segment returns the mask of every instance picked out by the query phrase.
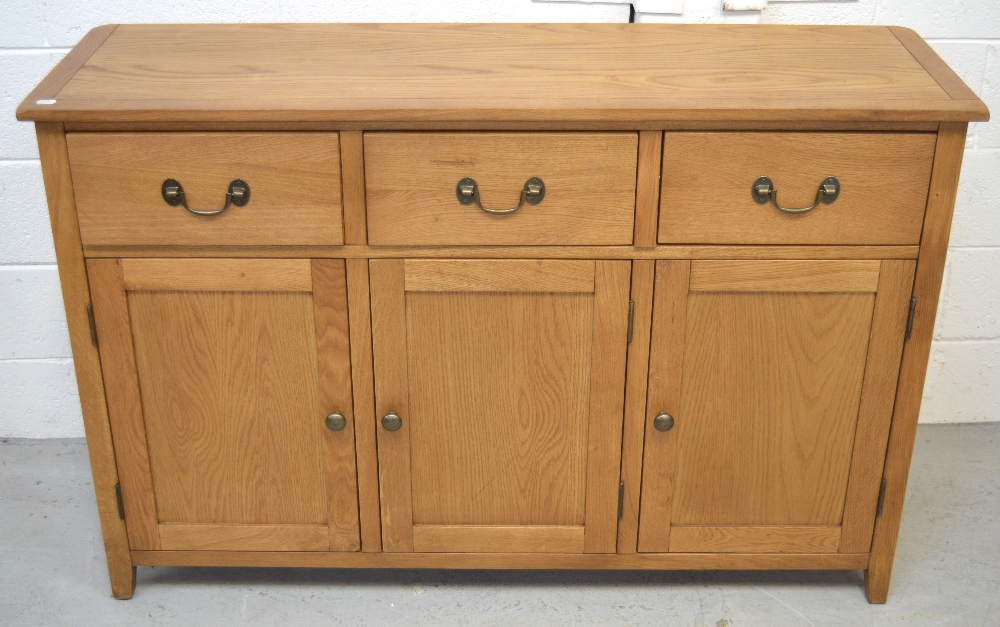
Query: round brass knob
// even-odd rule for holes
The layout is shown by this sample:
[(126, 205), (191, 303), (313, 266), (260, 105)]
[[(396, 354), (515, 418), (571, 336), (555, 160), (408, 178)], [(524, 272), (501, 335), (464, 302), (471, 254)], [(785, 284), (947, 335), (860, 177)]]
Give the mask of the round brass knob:
[(402, 420), (400, 416), (394, 412), (388, 412), (382, 419), (382, 425), (384, 429), (391, 432), (398, 431), (402, 426)]
[(346, 428), (347, 421), (344, 415), (339, 412), (333, 412), (326, 417), (326, 427), (332, 431), (340, 431)]
[(674, 427), (675, 421), (673, 417), (669, 414), (661, 411), (656, 416), (653, 421), (653, 425), (656, 430), (662, 432), (668, 431)]

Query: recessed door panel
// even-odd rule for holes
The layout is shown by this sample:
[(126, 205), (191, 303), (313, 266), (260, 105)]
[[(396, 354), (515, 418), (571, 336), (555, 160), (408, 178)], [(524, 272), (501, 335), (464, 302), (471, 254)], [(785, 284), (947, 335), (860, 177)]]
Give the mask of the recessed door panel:
[(359, 546), (344, 262), (339, 260), (92, 260), (88, 265), (94, 287), (94, 304), (106, 374), (120, 389), (109, 406), (115, 439), (135, 444), (117, 447), (124, 500), (136, 513), (126, 517), (133, 548), (179, 550), (357, 550)]
[(639, 551), (817, 553), (866, 551), (870, 533), (891, 411), (880, 390), (895, 388), (914, 265), (912, 261), (840, 260), (695, 261), (658, 261), (656, 272), (639, 540)]
[(384, 545), (394, 551), (573, 552), (614, 550), (628, 308), (629, 262), (532, 260), (372, 260), (371, 264), (376, 393), (379, 416), (393, 413), (401, 422), (380, 426), (379, 445)]

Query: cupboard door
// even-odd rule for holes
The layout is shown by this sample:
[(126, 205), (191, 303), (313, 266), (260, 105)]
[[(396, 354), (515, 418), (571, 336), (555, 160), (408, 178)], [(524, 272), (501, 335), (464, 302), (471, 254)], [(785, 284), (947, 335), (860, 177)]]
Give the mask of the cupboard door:
[(716, 261), (657, 261), (654, 298), (638, 551), (647, 552), (863, 553), (869, 550), (915, 266), (912, 260)]
[(135, 550), (354, 551), (360, 549), (348, 336), (345, 267), (343, 260), (100, 259), (87, 262), (130, 545)]
[(377, 415), (386, 417), (377, 432), (384, 550), (390, 551), (447, 552), (615, 552), (630, 271), (629, 261), (527, 260), (389, 260), (370, 260)]

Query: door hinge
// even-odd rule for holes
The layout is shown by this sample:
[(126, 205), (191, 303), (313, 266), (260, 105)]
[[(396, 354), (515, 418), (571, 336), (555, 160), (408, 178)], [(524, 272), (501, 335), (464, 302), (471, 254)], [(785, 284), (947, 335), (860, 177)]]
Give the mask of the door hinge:
[(117, 504), (119, 516), (121, 520), (125, 520), (125, 515), (120, 483), (115, 484), (115, 493)]
[(881, 481), (879, 493), (877, 502), (876, 517), (877, 518), (881, 517), (884, 503), (886, 487), (886, 480), (884, 477)]
[(617, 517), (620, 521), (623, 516), (623, 508), (624, 502), (625, 486), (624, 482), (620, 482), (619, 488), (618, 501), (618, 505)]
[(909, 340), (911, 338), (914, 321), (915, 311), (917, 301), (917, 297), (912, 297), (911, 296), (905, 335), (905, 340)]
[(98, 347), (98, 343), (95, 319), (94, 317), (93, 308), (91, 304), (87, 304), (86, 309), (89, 325), (92, 344), (95, 348)]
[(630, 300), (629, 303), (628, 316), (628, 320), (627, 343), (631, 344), (633, 339), (634, 321), (634, 301)]

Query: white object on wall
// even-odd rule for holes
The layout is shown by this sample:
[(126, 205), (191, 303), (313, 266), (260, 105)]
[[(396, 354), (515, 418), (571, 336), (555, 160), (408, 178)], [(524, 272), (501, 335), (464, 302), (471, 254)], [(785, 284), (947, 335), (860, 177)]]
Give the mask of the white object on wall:
[[(609, 4), (632, 4), (637, 13), (674, 15), (682, 15), (684, 11), (684, 0), (636, 0), (632, 2), (625, 0), (540, 0), (546, 2), (575, 2)], [(842, 2), (846, 0), (721, 0), (721, 6), (723, 11), (762, 11), (771, 2)]]
[(727, 11), (759, 11), (764, 9), (768, 5), (768, 0), (723, 0), (723, 9)]
[(636, 13), (667, 14), (672, 14), (679, 15), (684, 13), (684, 0), (635, 0), (631, 2), (627, 0), (534, 0), (544, 2), (565, 2), (595, 4), (631, 4), (634, 6)]
[(759, 11), (764, 9), (771, 2), (843, 2), (846, 0), (723, 0), (723, 9), (727, 11), (741, 11), (745, 10), (754, 11)]

